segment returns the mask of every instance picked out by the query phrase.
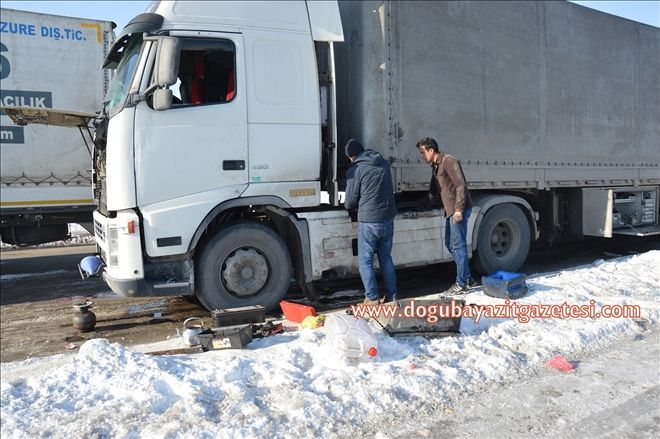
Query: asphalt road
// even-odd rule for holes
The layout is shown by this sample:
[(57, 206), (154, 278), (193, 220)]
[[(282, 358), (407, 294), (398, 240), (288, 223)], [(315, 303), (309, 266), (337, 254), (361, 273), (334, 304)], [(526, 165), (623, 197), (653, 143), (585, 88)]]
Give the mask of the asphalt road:
[(95, 252), (95, 245), (80, 246), (18, 249), (14, 250), (3, 250), (0, 254), (0, 280), (1, 284), (0, 299), (0, 306), (83, 295), (93, 295), (110, 291), (109, 287), (99, 278), (82, 280), (77, 268), (78, 264), (82, 258)]
[[(95, 252), (95, 245), (7, 250), (0, 251), (0, 306), (21, 303), (86, 295), (94, 295), (112, 292), (99, 277), (82, 280), (78, 272), (77, 265), (82, 258)], [(529, 274), (560, 270), (593, 262), (597, 259), (610, 259), (660, 248), (660, 236), (643, 238), (629, 237), (618, 237), (611, 239), (592, 239), (553, 246), (538, 244), (533, 245), (528, 258), (520, 271)], [(397, 270), (398, 282), (402, 297), (412, 297), (425, 293), (437, 292), (448, 288), (454, 280), (455, 270), (453, 262), (414, 269)], [(329, 307), (356, 302), (355, 295), (343, 297), (331, 293), (344, 290), (358, 290), (362, 287), (358, 277), (317, 284), (317, 290), (328, 295), (323, 301)], [(300, 292), (292, 288), (291, 297), (300, 297)]]
[[(127, 345), (151, 343), (168, 339), (176, 336), (176, 331), (187, 317), (196, 316), (205, 317), (210, 325), (210, 315), (199, 304), (177, 297), (166, 297), (124, 298), (113, 293), (100, 278), (82, 279), (76, 266), (81, 259), (95, 251), (95, 246), (74, 246), (70, 247), (35, 248), (0, 251), (0, 362), (6, 362), (50, 355), (76, 349), (87, 340), (100, 337)], [(93, 332), (77, 333), (72, 324), (74, 312), (72, 305), (92, 300), (97, 322)]]

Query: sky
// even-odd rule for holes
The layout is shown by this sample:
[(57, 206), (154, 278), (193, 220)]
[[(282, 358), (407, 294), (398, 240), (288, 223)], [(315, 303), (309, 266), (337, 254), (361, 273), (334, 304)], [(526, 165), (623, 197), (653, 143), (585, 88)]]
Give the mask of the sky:
[[(7, 8), (62, 15), (93, 19), (114, 21), (120, 30), (136, 15), (143, 12), (149, 3), (148, 1), (21, 1), (6, 1), (2, 0), (2, 7)], [(660, 1), (575, 1), (574, 3), (658, 27), (660, 27)]]

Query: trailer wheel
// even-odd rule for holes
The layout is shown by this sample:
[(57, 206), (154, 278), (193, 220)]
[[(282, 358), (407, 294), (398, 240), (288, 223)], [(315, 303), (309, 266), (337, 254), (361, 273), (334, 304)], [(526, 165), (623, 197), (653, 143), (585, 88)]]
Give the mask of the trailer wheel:
[(477, 249), (473, 259), (473, 264), (476, 271), (482, 274), (489, 274), (500, 270), (507, 271), (516, 271), (522, 266), (528, 254), (531, 238), (529, 224), (525, 215), (520, 208), (512, 204), (503, 204), (494, 207), (487, 211), (478, 231), (477, 244)]
[(288, 250), (281, 238), (271, 229), (256, 223), (240, 223), (228, 227), (217, 234), (208, 242), (197, 259), (196, 268), (196, 294), (203, 306), (209, 310), (255, 305), (260, 305), (270, 308), (276, 306), (287, 291), (291, 278), (292, 269)]

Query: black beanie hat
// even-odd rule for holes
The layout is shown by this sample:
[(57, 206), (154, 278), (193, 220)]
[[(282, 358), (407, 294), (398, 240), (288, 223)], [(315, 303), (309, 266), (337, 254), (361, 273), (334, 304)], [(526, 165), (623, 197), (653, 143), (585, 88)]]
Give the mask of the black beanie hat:
[(351, 157), (356, 157), (365, 150), (361, 143), (354, 139), (350, 139), (347, 143), (345, 147), (345, 152), (346, 156)]

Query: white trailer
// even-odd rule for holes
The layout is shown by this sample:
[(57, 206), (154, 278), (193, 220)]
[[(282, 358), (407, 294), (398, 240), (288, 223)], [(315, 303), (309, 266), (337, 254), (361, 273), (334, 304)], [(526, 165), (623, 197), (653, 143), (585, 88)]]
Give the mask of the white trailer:
[[(28, 245), (66, 238), (68, 231), (67, 222), (81, 223), (91, 230), (92, 212), (96, 208), (92, 192), (92, 144), (85, 145), (81, 140), (81, 133), (67, 128), (50, 126), (17, 126), (3, 113), (1, 118), (0, 221), (0, 235), (3, 242), (19, 245)], [(114, 41), (114, 23), (110, 22), (20, 11), (2, 8), (1, 12), (0, 31), (1, 82), (0, 99), (3, 106), (27, 106), (35, 108), (56, 108), (94, 113), (101, 109), (110, 73), (99, 69), (107, 51)]]

